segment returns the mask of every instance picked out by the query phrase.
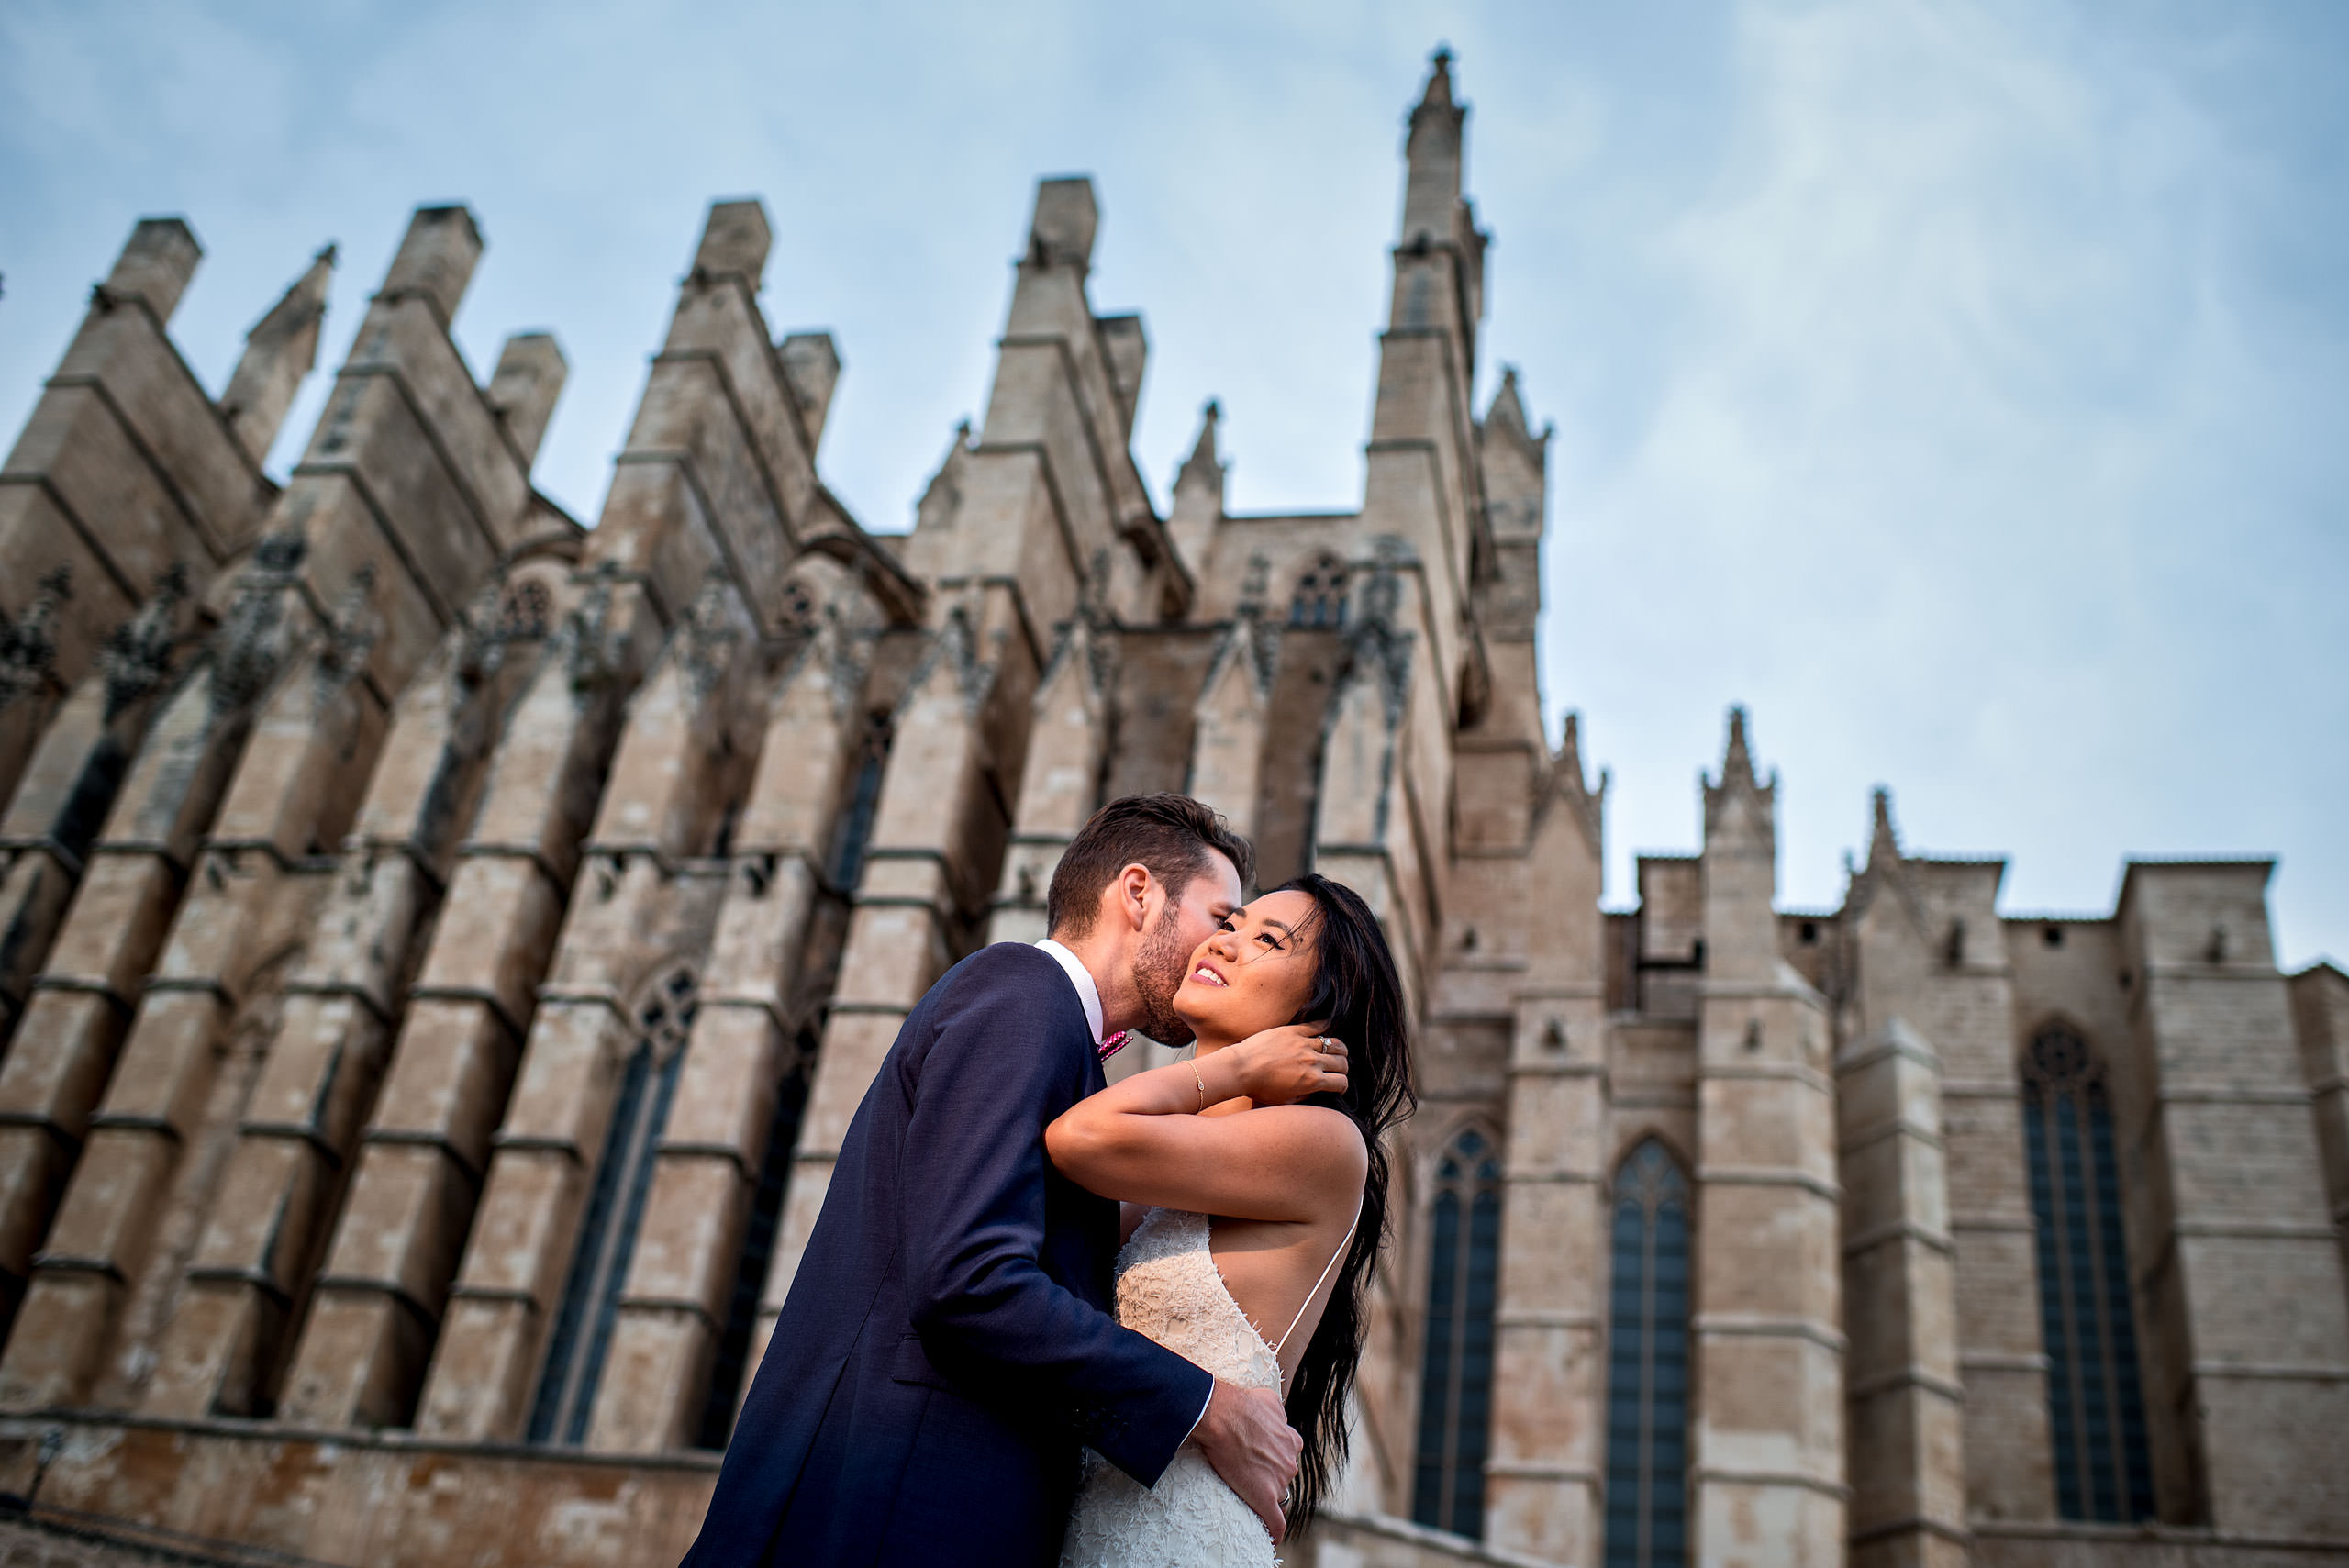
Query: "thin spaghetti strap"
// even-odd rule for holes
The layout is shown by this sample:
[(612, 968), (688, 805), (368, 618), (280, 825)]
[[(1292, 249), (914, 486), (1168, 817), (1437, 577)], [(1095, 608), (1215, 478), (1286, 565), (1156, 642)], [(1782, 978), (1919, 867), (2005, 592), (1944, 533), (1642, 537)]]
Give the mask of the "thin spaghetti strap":
[(1324, 1269), (1280, 1340), (1272, 1347), (1277, 1358), (1290, 1336), (1340, 1261), (1346, 1255), (1352, 1238), (1359, 1225), (1362, 1210), (1358, 1201), (1357, 1214), (1336, 1251)]

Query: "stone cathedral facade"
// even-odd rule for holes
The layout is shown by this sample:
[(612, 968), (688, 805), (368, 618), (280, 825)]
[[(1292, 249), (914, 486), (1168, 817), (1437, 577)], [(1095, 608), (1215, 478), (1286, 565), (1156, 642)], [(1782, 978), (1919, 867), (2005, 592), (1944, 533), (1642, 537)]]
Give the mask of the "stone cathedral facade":
[(165, 328), (201, 252), (178, 219), (139, 222), (0, 473), (0, 1550), (7, 1562), (651, 1568), (689, 1540), (854, 1107), (907, 1010), (952, 961), (985, 940), (1034, 938), (1058, 849), (1101, 800), (1187, 788), (1256, 839), (1266, 885), (1308, 865), (1349, 881), (1381, 912), (1415, 1000), (1420, 1085), (1342, 1506), (1296, 1555), (1326, 1566), (1467, 1563), (2262, 1568), (2349, 1560), (2349, 977), (2275, 967), (2261, 862), (2132, 862), (2109, 916), (2002, 917), (1999, 862), (1905, 850), (1885, 797), (1840, 909), (1777, 906), (1775, 788), (1742, 712), (1704, 785), (1698, 851), (1641, 858), (1634, 909), (1601, 909), (1606, 779), (1543, 730), (1534, 648), (1548, 520), (1544, 447), (1512, 374), (1475, 407), (1486, 239), (1463, 193), (1464, 112), (1441, 54), (1415, 106), (1360, 504), (1310, 516), (1227, 513), (1213, 405), (1161, 513), (1130, 442), (1149, 346), (1139, 317), (1098, 314), (1086, 290), (1097, 212), (1086, 180), (1040, 184), (981, 423), (955, 432), (905, 536), (869, 533), (825, 487), (818, 453), (842, 361), (826, 333), (776, 334), (760, 285), (771, 231), (756, 202), (713, 206), (592, 529), (533, 491), (529, 466), (566, 372), (550, 337), (518, 335), (478, 382), (448, 331), (484, 245), (464, 208), (417, 211), (285, 484), (260, 466), (317, 348), (330, 252), (263, 316), (223, 394), (201, 388)]

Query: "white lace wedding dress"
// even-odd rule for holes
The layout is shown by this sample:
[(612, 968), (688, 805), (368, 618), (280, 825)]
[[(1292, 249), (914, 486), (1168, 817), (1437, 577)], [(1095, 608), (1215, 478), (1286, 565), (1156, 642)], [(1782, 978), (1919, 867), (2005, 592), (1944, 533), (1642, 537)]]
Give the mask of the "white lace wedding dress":
[[(1269, 1535), (1252, 1509), (1224, 1483), (1195, 1446), (1186, 1442), (1154, 1487), (1145, 1488), (1088, 1450), (1085, 1475), (1064, 1542), (1061, 1568), (1271, 1568), (1277, 1562)], [(1267, 1342), (1230, 1296), (1211, 1256), (1209, 1219), (1204, 1215), (1153, 1207), (1137, 1228), (1118, 1258), (1116, 1300), (1119, 1320), (1232, 1385), (1283, 1392), (1277, 1344)]]

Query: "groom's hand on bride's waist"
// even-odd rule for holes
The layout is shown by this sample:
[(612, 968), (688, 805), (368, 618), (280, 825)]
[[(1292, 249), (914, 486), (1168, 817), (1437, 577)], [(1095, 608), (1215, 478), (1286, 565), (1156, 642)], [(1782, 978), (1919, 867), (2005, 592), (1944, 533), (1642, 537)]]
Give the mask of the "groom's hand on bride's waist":
[(1298, 1471), (1303, 1441), (1288, 1424), (1279, 1397), (1270, 1390), (1245, 1388), (1218, 1379), (1207, 1408), (1192, 1435), (1212, 1467), (1262, 1520), (1277, 1546), (1286, 1528), (1281, 1502)]

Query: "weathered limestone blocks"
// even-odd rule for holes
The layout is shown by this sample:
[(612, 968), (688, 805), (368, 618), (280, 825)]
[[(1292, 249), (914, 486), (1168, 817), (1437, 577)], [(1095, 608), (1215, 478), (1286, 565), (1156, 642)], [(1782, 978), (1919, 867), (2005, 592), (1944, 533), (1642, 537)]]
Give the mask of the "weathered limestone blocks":
[(552, 335), (541, 332), (516, 334), (506, 341), (484, 396), (495, 415), (503, 435), (527, 473), (537, 452), (567, 376), (567, 362)]
[[(1872, 1075), (1895, 1074), (1921, 1096), (1928, 1074), (1940, 1122), (1898, 1134), (1881, 1107), (1873, 1118), (1890, 1141), (1870, 1145), (1878, 1160), (1910, 1138), (1942, 1172), (1937, 1201), (1924, 1174), (1845, 1163), (1847, 1319), (1854, 1327), (1852, 1399), (1854, 1439), (1854, 1533), (1867, 1531), (1862, 1516), (1918, 1520), (1906, 1546), (1895, 1529), (1869, 1551), (1946, 1555), (1969, 1516), (1991, 1519), (2043, 1517), (2054, 1510), (2033, 1221), (2019, 1152), (2023, 1149), (2014, 983), (1995, 902), (2002, 863), (1912, 862), (1899, 851), (1887, 791), (1877, 790), (1866, 862), (1847, 893), (1842, 919), (1854, 964), (1838, 1028), (1847, 1044), (1837, 1067), (1844, 1095), (1860, 1092), (1842, 1060), (1865, 1058)], [(1963, 1402), (1949, 1401), (1938, 1361), (1904, 1386), (1890, 1370), (1864, 1370), (1863, 1361), (1887, 1362), (1896, 1351), (1863, 1338), (1865, 1325), (1914, 1316), (1899, 1303), (1922, 1289), (1938, 1312), (1936, 1267), (1948, 1274)], [(1852, 1218), (1864, 1207), (1904, 1200), (1901, 1194), (1921, 1194), (1947, 1216), (1919, 1229), (1896, 1215), (1876, 1223)], [(1940, 1341), (1913, 1335), (1905, 1353), (1920, 1365)], [(1849, 1104), (1839, 1107), (1847, 1146), (1856, 1125)], [(1875, 1191), (1882, 1178), (1896, 1179), (1894, 1194)], [(1932, 1261), (1940, 1240), (1949, 1245), (1945, 1263)]]
[[(167, 702), (117, 799), (0, 1073), (0, 1265), (14, 1280), (24, 1280), (109, 1077), (146, 973), (153, 963), (203, 832), (218, 803), (250, 722), (249, 709), (229, 686), (227, 665), (217, 662), (201, 666)], [(222, 645), (268, 615), (283, 583), (255, 582)], [(0, 1362), (0, 1397), (6, 1397), (5, 1362)]]
[(0, 662), (0, 795), (5, 797), (59, 700), (91, 671), (105, 639), (123, 626), (154, 584), (167, 579), (201, 588), (222, 562), (253, 538), (277, 489), (259, 471), (295, 387), (313, 364), (331, 257), (322, 256), (253, 330), (228, 392), (216, 410), (170, 342), (163, 328), (202, 252), (183, 222), (173, 217), (139, 223), (0, 473), (0, 625), (9, 625)]
[(2349, 977), (2329, 962), (2319, 962), (2291, 978), (2290, 991), (2304, 1075), (2313, 1102), (2319, 1144), (2323, 1158), (2326, 1190), (2333, 1223), (2344, 1249), (2344, 1271), (2349, 1273)]
[(596, 1176), (624, 1060), (640, 1037), (640, 994), (705, 951), (721, 888), (700, 877), (679, 877), (675, 862), (703, 851), (729, 797), (729, 739), (751, 659), (737, 649), (748, 631), (737, 597), (723, 579), (712, 576), (671, 639), (663, 660), (633, 702), (586, 849), (586, 885), (573, 904), (529, 1037), (417, 1417), (420, 1431), (474, 1439), (518, 1436), (573, 1244), (580, 1206)]
[(1219, 645), (1195, 708), (1193, 749), (1186, 791), (1221, 812), (1235, 831), (1253, 839), (1269, 725), (1273, 667), (1277, 656), (1277, 635), (1251, 606), (1238, 617)]
[(1552, 1012), (1583, 998), (1550, 995), (1530, 1002), (1511, 1077), (1499, 1301), (1496, 1313), (1494, 1403), (1486, 1487), (1486, 1539), (1501, 1548), (1559, 1562), (1589, 1561), (1600, 1534), (1599, 1399), (1603, 1383), (1601, 1199), (1607, 1176), (1607, 1119), (1598, 1062), (1554, 1061), (1542, 1041)]
[(2141, 1317), (2192, 1323), (2192, 1335), (2154, 1335), (2147, 1403), (2172, 1398), (2192, 1424), (2186, 1446), (2198, 1459), (2210, 1521), (2221, 1528), (2349, 1536), (2349, 1482), (2315, 1440), (2276, 1441), (2277, 1433), (2315, 1433), (2337, 1423), (2343, 1383), (2349, 1382), (2349, 1303), (2285, 980), (2276, 970), (2265, 902), (2271, 861), (2132, 864), (2123, 879), (2117, 924), (2135, 982), (2131, 1012), (2142, 1088), (2119, 1107), (2120, 1136), (2138, 1139), (2167, 1179), (2156, 1203), (2139, 1203), (2131, 1212), (2131, 1259), (2143, 1273)]
[(1019, 605), (1005, 593), (985, 591), (946, 607), (921, 664), (901, 699), (828, 1024), (799, 1133), (778, 1246), (763, 1298), (753, 1352), (762, 1353), (821, 1207), (841, 1140), (904, 1018), (933, 981), (964, 951), (1000, 864), (1008, 828), (999, 801), (1019, 798), (1038, 674), (1031, 651), (1015, 628)]
[(796, 406), (810, 454), (818, 447), (828, 418), (831, 399), (843, 367), (836, 344), (828, 331), (805, 331), (788, 334), (777, 347), (784, 373)]
[(238, 1142), (143, 1402), (150, 1412), (194, 1418), (214, 1410), (245, 1414), (273, 1396), (291, 1323), (306, 1303), (325, 1226), (380, 1081), (384, 1053), (405, 1005), (410, 946), (445, 886), (459, 828), (475, 801), (486, 744), (528, 662), (511, 644), (532, 640), (543, 628), (501, 628), (495, 591), (477, 600), (472, 620), (452, 629), (423, 673), (401, 697), (386, 748), (310, 933), (310, 946), (287, 983), (282, 1018), (239, 1121)]
[(466, 837), (412, 995), (286, 1384), (283, 1409), (321, 1426), (401, 1424), (411, 1410), (482, 1184), (545, 966), (555, 941), (617, 729), (618, 704), (658, 636), (659, 620), (643, 588), (608, 570), (590, 570), (565, 591), (577, 596), (528, 680), (492, 755), (481, 809)]
[(1843, 1338), (1833, 1086), (1827, 1075), (1829, 1023), (1822, 1000), (1779, 958), (1775, 911), (1775, 788), (1755, 778), (1741, 710), (1732, 710), (1730, 739), (1719, 782), (1705, 786), (1705, 840), (1700, 865), (1706, 971), (1699, 991), (1698, 1082), (1698, 1179), (1703, 1222), (1696, 1257), (1695, 1379), (1705, 1392), (1694, 1413), (1692, 1450), (1696, 1550), (1706, 1561), (1829, 1561), (1842, 1553), (1845, 1536)]
[[(203, 392), (163, 331), (203, 252), (179, 218), (149, 218), (135, 229), (0, 473), (0, 606), (14, 619), (22, 617), (42, 578), (56, 565), (67, 565), (78, 601), (58, 629), (59, 673), (69, 684), (83, 673), (105, 628), (130, 613), (142, 588), (176, 559), (191, 558), (207, 568), (239, 542), (229, 530), (248, 522), (264, 499), (259, 470), (225, 437)], [(174, 448), (212, 436), (211, 462), (192, 463), (184, 476), (145, 460), (140, 448), (173, 427), (184, 427)], [(184, 477), (185, 503), (173, 493)]]
[(1108, 348), (1086, 298), (1085, 283), (1099, 216), (1090, 179), (1074, 177), (1039, 181), (1027, 255), (1021, 260), (985, 423), (985, 443), (993, 446), (1037, 445), (1046, 451), (1077, 547), (1086, 553), (1110, 546), (1127, 521), (1152, 511), (1132, 462)]
[(256, 466), (265, 461), (301, 382), (314, 365), (337, 249), (330, 244), (319, 252), (305, 273), (249, 332), (246, 350), (219, 401), (219, 412), (239, 444)]
[[(367, 673), (384, 705), (404, 686), (497, 562), (540, 527), (527, 477), (529, 451), (510, 439), (497, 407), (472, 379), (447, 327), (481, 252), (480, 236), (462, 206), (417, 210), (355, 340), (277, 513), (278, 526), (305, 539), (306, 574), (318, 603), (327, 603), (363, 567), (374, 573), (370, 609), (377, 623)], [(543, 338), (529, 352), (536, 370), (536, 397), (550, 405), (561, 384), (561, 356)]]
[(1211, 399), (1202, 409), (1200, 430), (1191, 451), (1180, 466), (1174, 485), (1166, 532), (1178, 555), (1195, 579), (1205, 575), (1218, 527), (1224, 521), (1226, 466), (1219, 458), (1218, 429), (1220, 417), (1219, 403)]
[[(463, 1449), (359, 1433), (313, 1434), (216, 1425), (184, 1427), (105, 1423), (72, 1417), (0, 1425), (0, 1483), (23, 1495), (38, 1473), (45, 1505), (178, 1533), (165, 1549), (36, 1560), (44, 1568), (139, 1568), (191, 1561), (193, 1542), (234, 1543), (202, 1551), (215, 1562), (277, 1553), (323, 1563), (365, 1563), (371, 1568), (444, 1568), (453, 1558), (480, 1568), (618, 1568), (678, 1560), (696, 1533), (717, 1474), (715, 1454), (647, 1456), (624, 1466), (574, 1451)], [(20, 1540), (0, 1534), (0, 1561), (19, 1568)], [(61, 1440), (44, 1462), (43, 1440), (52, 1432)]]
[[(0, 1109), (15, 1125), (0, 1140), (0, 1227), (20, 1256), (32, 1247), (115, 1054), (115, 1045), (201, 837), (209, 847), (129, 1041), (130, 1087), (94, 1138), (88, 1203), (67, 1208), (73, 1228), (53, 1250), (60, 1270), (118, 1270), (139, 1262), (143, 1219), (179, 1161), (151, 1140), (184, 1139), (211, 1092), (211, 1049), (235, 1016), (261, 919), (287, 868), (341, 829), (339, 816), (373, 762), (383, 706), (496, 550), (486, 542), (445, 560), (434, 553), (438, 528), (462, 508), (482, 527), (484, 499), (519, 529), (529, 486), (511, 449), (481, 446), (495, 423), (443, 328), (479, 246), (461, 211), (431, 211), (414, 223), (269, 537), (239, 578), (213, 595), (226, 620), (204, 672), (182, 687), (146, 742), (40, 985), (7, 1066), (0, 1073)], [(239, 406), (201, 418), (250, 492), (260, 481), (256, 462), (316, 345), (328, 258), (322, 258), (256, 331), (232, 386)], [(147, 406), (107, 379), (125, 365), (169, 388), (158, 357), (109, 342), (119, 328), (100, 323), (68, 357), (68, 371), (108, 391), (108, 406)], [(110, 1332), (109, 1318), (63, 1307), (58, 1331), (85, 1338)], [(135, 633), (121, 639), (119, 667), (159, 666), (163, 651)], [(313, 628), (322, 637), (305, 673), (279, 681)], [(53, 1366), (89, 1362), (93, 1346), (79, 1340)], [(265, 698), (270, 715), (247, 740), (247, 713)], [(174, 272), (140, 262), (142, 287)], [(213, 526), (202, 567), (227, 549)], [(228, 808), (217, 825), (208, 819), (226, 788)]]
[[(151, 944), (150, 929), (168, 917), (171, 927), (55, 1224), (0, 1373), (0, 1400), (44, 1404), (87, 1395), (102, 1354), (114, 1358), (105, 1398), (136, 1398), (154, 1362), (153, 1338), (172, 1312), (202, 1209), (221, 1176), (254, 1054), (240, 1051), (236, 1072), (219, 1078), (220, 1046), (244, 1009), (263, 1000), (245, 994), (256, 966), (299, 936), (273, 923), (300, 904), (286, 879), (305, 857), (338, 836), (373, 763), (387, 702), (500, 551), (495, 529), (534, 527), (526, 472), (445, 330), (480, 246), (462, 209), (427, 209), (411, 225), (268, 537), (236, 580), (214, 595), (226, 620), (206, 666), (146, 743), (160, 784), (117, 805), (152, 816), (168, 802), (179, 830), (136, 846), (170, 845), (130, 885), (110, 866), (82, 891), (133, 899), (91, 936), (98, 945)], [(50, 1020), (28, 1016), (16, 1110), (37, 1126), (70, 1136), (113, 1057), (115, 1028), (84, 1006)], [(314, 350), (324, 259), (256, 335), (239, 389), (246, 440), (281, 417), (290, 373), (272, 362)], [(18, 1154), (7, 1229), (30, 1236), (60, 1173), (57, 1147)], [(184, 903), (173, 914), (179, 874), (199, 833), (205, 847)], [(75, 1085), (65, 1104), (47, 1105), (43, 1081)], [(80, 957), (69, 929), (56, 956)]]
[(1938, 1090), (1942, 1066), (1929, 1045), (1897, 1018), (1836, 1060), (1837, 1107), (1844, 1207), (1842, 1249), (1850, 1434), (1850, 1528), (1854, 1562), (1962, 1564), (1969, 1561), (1956, 1306)]
[(1570, 740), (1534, 809), (1514, 879), (1521, 906), (1484, 913), (1521, 926), (1522, 967), (1496, 977), (1511, 982), (1502, 1250), (1495, 1320), (1495, 1377), (1486, 1496), (1486, 1540), (1501, 1549), (1559, 1562), (1594, 1561), (1602, 1540), (1600, 1404), (1604, 1375), (1604, 1199), (1614, 1157), (1605, 1073), (1605, 1003), (1598, 912), (1601, 845), (1599, 803), (1588, 791)]
[[(0, 1371), (0, 1400), (43, 1404), (71, 1402), (90, 1391), (86, 1381), (119, 1328), (131, 1337), (120, 1349), (123, 1382), (138, 1384), (152, 1353), (142, 1339), (173, 1287), (179, 1259), (149, 1251), (154, 1225), (208, 1110), (222, 1040), (244, 1001), (256, 966), (287, 939), (286, 876), (317, 833), (340, 830), (333, 817), (373, 757), (382, 721), (368, 695), (349, 677), (364, 654), (343, 628), (280, 677), (252, 728), (184, 900), (163, 943), (55, 1223)], [(292, 590), (273, 577), (244, 601), (251, 614), (230, 629), (256, 625), (262, 606)], [(245, 645), (233, 636), (217, 651), (210, 692), (234, 673)], [(206, 1161), (187, 1166), (187, 1178), (203, 1184), (213, 1173)], [(116, 1313), (134, 1300), (142, 1311), (120, 1325)]]
[[(783, 357), (770, 341), (755, 297), (769, 247), (768, 221), (757, 202), (716, 203), (630, 432), (606, 513), (607, 525), (618, 506), (696, 516), (695, 547), (711, 552), (705, 562), (722, 561), (762, 636), (777, 635), (785, 617), (785, 581), (819, 488), (814, 467), (815, 443)], [(688, 542), (685, 529), (641, 533), (640, 543), (679, 548)], [(803, 375), (822, 379), (806, 347), (798, 351)]]
[(740, 1397), (756, 1313), (740, 1311), (737, 1297), (764, 1282), (739, 1277), (758, 1252), (748, 1246), (751, 1196), (763, 1180), (779, 1183), (787, 1165), (795, 1091), (785, 1080), (798, 1063), (793, 1038), (810, 1008), (806, 964), (828, 962), (811, 933), (843, 791), (863, 736), (859, 700), (864, 673), (850, 637), (833, 614), (802, 651), (770, 701), (755, 773), (738, 828), (727, 889), (702, 976), (701, 1000), (669, 1116), (586, 1440), (591, 1449), (651, 1452), (693, 1442), (705, 1406)]
[(1425, 739), (1443, 735), (1445, 704), (1431, 682), (1431, 667), (1410, 628), (1419, 623), (1417, 576), (1384, 550), (1361, 592), (1349, 636), (1349, 665), (1330, 696), (1322, 745), (1320, 786), (1315, 805), (1313, 866), (1359, 891), (1385, 928), (1413, 1007), (1429, 991), (1432, 952), (1427, 917), (1437, 890), (1428, 886), (1423, 846), (1434, 841), (1420, 791), (1433, 782), (1439, 800), (1449, 794), (1448, 764), (1431, 777), (1426, 770)]
[(172, 656), (187, 596), (184, 573), (168, 573), (138, 616), (109, 637), (97, 671), (83, 679), (44, 730), (0, 822), (0, 1045), (11, 1037), (110, 806), (171, 672)]
[(1045, 895), (1063, 851), (1093, 811), (1102, 769), (1108, 700), (1101, 681), (1111, 649), (1081, 617), (1065, 628), (1036, 693), (1028, 754), (987, 940), (1035, 941), (1047, 935)]

